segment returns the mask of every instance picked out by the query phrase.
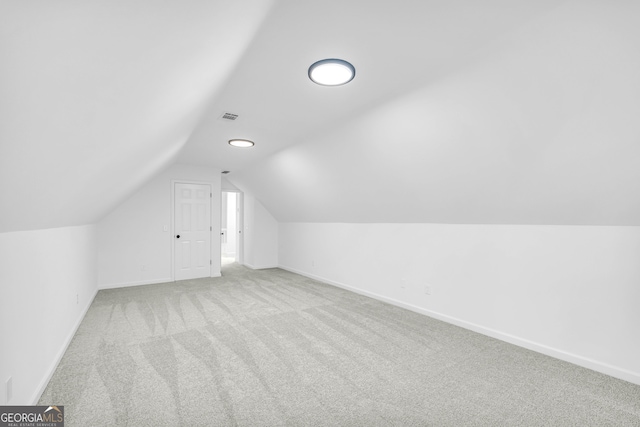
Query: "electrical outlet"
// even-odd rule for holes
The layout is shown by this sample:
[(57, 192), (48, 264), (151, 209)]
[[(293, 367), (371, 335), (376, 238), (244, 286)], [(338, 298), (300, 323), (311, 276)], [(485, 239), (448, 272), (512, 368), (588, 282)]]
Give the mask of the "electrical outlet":
[(163, 227), (163, 231), (166, 232), (168, 232), (168, 225), (164, 225)]
[(313, 260), (311, 260), (311, 267), (315, 267), (315, 261)]
[(431, 295), (432, 291), (432, 289), (431, 285), (427, 284), (425, 284), (424, 289), (424, 293), (427, 295)]
[(146, 271), (146, 265), (141, 265), (141, 271)]
[(76, 303), (78, 306), (79, 302), (79, 294), (76, 294)]
[(407, 285), (407, 279), (401, 279), (400, 283), (400, 287), (403, 289), (406, 289)]
[(6, 402), (8, 405), (12, 399), (12, 377), (9, 377), (6, 382)]

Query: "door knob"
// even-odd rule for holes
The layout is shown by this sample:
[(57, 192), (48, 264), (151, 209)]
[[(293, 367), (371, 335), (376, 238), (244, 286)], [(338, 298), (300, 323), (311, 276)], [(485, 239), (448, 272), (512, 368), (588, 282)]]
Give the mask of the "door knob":
[(179, 240), (180, 236), (181, 235), (176, 235), (176, 239), (177, 237)]

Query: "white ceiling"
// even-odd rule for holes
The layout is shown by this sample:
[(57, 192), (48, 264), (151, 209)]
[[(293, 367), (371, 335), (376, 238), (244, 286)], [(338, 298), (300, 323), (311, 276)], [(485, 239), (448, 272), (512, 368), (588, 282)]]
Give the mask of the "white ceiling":
[(176, 161), (176, 156), (242, 56), (270, 6), (270, 2), (263, 0), (212, 1), (208, 0), (159, 1), (155, 0), (113, 1), (0, 1), (0, 190), (3, 200), (0, 232), (94, 223), (164, 167)]
[[(348, 0), (319, 2), (247, 0), (175, 0), (19, 2), (0, 0), (0, 193), (4, 196), (0, 232), (94, 223), (167, 165), (176, 162), (199, 164), (230, 171), (229, 180), (255, 195), (280, 221), (515, 223), (640, 225), (640, 126), (637, 119), (640, 114), (640, 1), (469, 0), (413, 1)], [(351, 84), (333, 88), (314, 85), (306, 76), (309, 64), (331, 56), (352, 61), (358, 72)], [(248, 151), (229, 147), (228, 138), (251, 138), (257, 145)], [(219, 120), (223, 111), (240, 114), (235, 123)]]
[[(367, 36), (378, 28), (378, 39), (368, 45), (366, 38), (345, 45), (358, 47), (343, 55), (359, 69), (355, 81), (335, 91), (300, 81), (327, 104), (316, 105), (305, 92), (293, 103), (291, 126), (281, 122), (284, 149), (228, 176), (233, 183), (254, 193), (278, 220), (297, 222), (408, 222), (528, 224), (640, 225), (640, 54), (640, 2), (614, 1), (560, 2), (433, 2), (414, 4), (415, 10), (403, 11), (404, 24), (397, 26), (392, 6), (368, 22), (369, 10), (355, 26)], [(409, 66), (397, 81), (392, 81), (394, 67)], [(324, 122), (305, 129), (298, 126), (303, 120)], [(376, 74), (376, 63), (383, 64), (384, 72)], [(331, 52), (324, 52), (316, 57), (331, 56)], [(379, 30), (387, 24), (385, 36)]]
[[(385, 1), (357, 0), (328, 0), (320, 2), (290, 1), (277, 1), (240, 62), (183, 150), (180, 159), (189, 163), (210, 164), (234, 172), (273, 153), (322, 133), (391, 98), (442, 78), (470, 61), (481, 52), (482, 47), (508, 35), (537, 16), (548, 12), (557, 1), (517, 2), (506, 0), (488, 0), (481, 2), (465, 0), (429, 1), (421, 0)], [(307, 76), (308, 67), (318, 60), (332, 57), (346, 59), (356, 67), (357, 78), (348, 85), (331, 88), (314, 85)], [(254, 139), (257, 146), (249, 152), (230, 148), (226, 141), (236, 137)], [(220, 116), (226, 111), (239, 114), (239, 119), (233, 123), (220, 120)]]

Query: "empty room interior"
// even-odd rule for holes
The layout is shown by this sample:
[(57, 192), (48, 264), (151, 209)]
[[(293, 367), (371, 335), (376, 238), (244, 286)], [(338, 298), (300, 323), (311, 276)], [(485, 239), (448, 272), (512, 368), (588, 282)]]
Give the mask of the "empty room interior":
[(351, 0), (314, 2), (287, 0), (0, 1), (0, 406), (61, 405), (69, 425), (589, 425), (640, 426), (640, 54), (640, 2), (629, 0)]

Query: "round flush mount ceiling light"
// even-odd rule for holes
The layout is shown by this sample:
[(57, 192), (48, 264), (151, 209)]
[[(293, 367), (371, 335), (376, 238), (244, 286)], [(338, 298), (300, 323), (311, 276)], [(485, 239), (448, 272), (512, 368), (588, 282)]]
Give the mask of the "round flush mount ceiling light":
[(227, 142), (232, 146), (242, 148), (246, 148), (251, 147), (255, 145), (253, 141), (248, 140), (244, 139), (232, 139)]
[(332, 58), (318, 61), (311, 65), (308, 71), (308, 75), (311, 80), (319, 85), (330, 86), (336, 86), (343, 85), (351, 81), (355, 76), (355, 69), (353, 65), (346, 61)]

